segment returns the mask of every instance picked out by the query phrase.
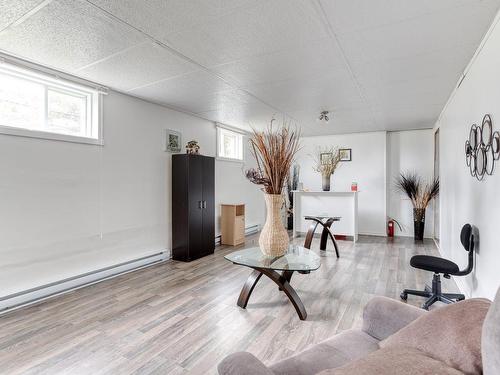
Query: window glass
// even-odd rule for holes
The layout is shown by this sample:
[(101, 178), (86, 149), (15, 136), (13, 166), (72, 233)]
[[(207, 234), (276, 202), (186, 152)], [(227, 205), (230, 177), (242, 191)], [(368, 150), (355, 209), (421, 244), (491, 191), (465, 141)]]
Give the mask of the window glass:
[[(95, 143), (100, 143), (99, 118), (99, 93), (94, 89), (38, 72), (8, 64), (0, 64), (0, 133), (54, 139)], [(89, 138), (88, 142), (85, 138)]]
[(45, 89), (42, 84), (32, 82), (7, 75), (0, 72), (0, 125), (5, 126), (16, 127), (25, 129), (42, 130), (44, 121), (45, 113), (44, 103)]
[(239, 161), (243, 160), (243, 134), (222, 128), (218, 128), (218, 157), (229, 159), (239, 160)]
[(78, 136), (85, 136), (87, 120), (86, 108), (87, 98), (85, 97), (73, 95), (53, 90), (48, 90), (48, 112), (47, 131)]

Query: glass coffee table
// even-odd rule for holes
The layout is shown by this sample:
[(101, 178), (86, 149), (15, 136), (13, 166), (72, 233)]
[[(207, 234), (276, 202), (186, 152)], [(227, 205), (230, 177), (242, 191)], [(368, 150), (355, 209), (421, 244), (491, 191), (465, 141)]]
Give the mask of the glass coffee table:
[(277, 257), (268, 257), (263, 254), (258, 247), (251, 248), (231, 253), (225, 256), (225, 259), (232, 262), (233, 264), (245, 266), (254, 269), (243, 286), (236, 304), (245, 310), (252, 292), (262, 275), (265, 275), (278, 285), (279, 289), (285, 293), (293, 305), (301, 320), (305, 320), (307, 316), (306, 310), (302, 302), (290, 283), (293, 272), (298, 272), (306, 275), (312, 271), (317, 270), (320, 266), (320, 257), (313, 252), (303, 247), (295, 245), (290, 245), (287, 252), (283, 256)]

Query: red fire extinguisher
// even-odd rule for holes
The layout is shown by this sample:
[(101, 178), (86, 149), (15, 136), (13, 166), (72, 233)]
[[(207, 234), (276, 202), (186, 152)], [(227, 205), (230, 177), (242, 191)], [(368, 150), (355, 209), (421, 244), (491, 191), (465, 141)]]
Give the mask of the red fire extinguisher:
[(394, 220), (390, 219), (389, 219), (387, 223), (387, 236), (390, 237), (394, 237)]
[(402, 227), (401, 226), (395, 219), (391, 218), (390, 217), (387, 223), (387, 236), (390, 237), (394, 237), (395, 231), (394, 225), (397, 224), (400, 230), (401, 231), (402, 231)]

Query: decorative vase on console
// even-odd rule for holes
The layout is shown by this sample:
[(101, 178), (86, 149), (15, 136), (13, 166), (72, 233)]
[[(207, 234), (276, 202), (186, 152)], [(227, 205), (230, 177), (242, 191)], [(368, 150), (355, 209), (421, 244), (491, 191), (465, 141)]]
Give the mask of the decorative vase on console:
[(319, 147), (314, 155), (312, 155), (314, 162), (313, 170), (320, 173), (322, 177), (322, 191), (330, 191), (331, 177), (340, 164), (341, 158), (339, 148), (335, 147), (331, 147), (323, 148)]
[(421, 178), (414, 173), (405, 172), (400, 174), (400, 176), (396, 178), (395, 182), (396, 188), (407, 196), (412, 203), (413, 207), (414, 229), (414, 238), (416, 241), (420, 241), (424, 239), (425, 219), (425, 215), (426, 209), (431, 200), (435, 198), (439, 193), (439, 180), (435, 179), (428, 183), (423, 183)]
[(322, 190), (325, 191), (330, 191), (330, 189), (331, 175), (326, 173), (322, 173)]
[(246, 176), (251, 182), (262, 186), (267, 211), (266, 220), (259, 237), (259, 244), (261, 252), (268, 257), (278, 257), (284, 255), (288, 249), (289, 243), (288, 233), (283, 224), (281, 210), (284, 204), (283, 190), (289, 176), (290, 167), (299, 148), (299, 134), (288, 127), (285, 123), (277, 129), (273, 128), (273, 120), (265, 131), (254, 130), (250, 140), (251, 151), (257, 162), (257, 168), (250, 169), (246, 172)]

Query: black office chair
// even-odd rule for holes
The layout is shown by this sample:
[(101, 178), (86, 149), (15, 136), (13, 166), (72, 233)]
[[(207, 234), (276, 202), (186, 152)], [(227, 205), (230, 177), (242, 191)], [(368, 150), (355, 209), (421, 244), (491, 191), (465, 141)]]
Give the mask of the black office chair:
[(400, 296), (402, 300), (406, 301), (409, 294), (428, 298), (422, 306), (422, 308), (428, 310), (431, 305), (437, 301), (443, 302), (447, 304), (466, 299), (463, 294), (446, 293), (442, 293), (441, 286), (440, 274), (449, 279), (450, 275), (461, 276), (469, 274), (473, 268), (473, 260), (475, 240), (477, 240), (477, 228), (469, 224), (465, 224), (462, 229), (460, 237), (461, 242), (468, 254), (468, 266), (463, 270), (459, 270), (458, 265), (451, 261), (443, 258), (424, 255), (416, 255), (411, 258), (410, 263), (412, 267), (434, 272), (432, 283), (432, 288), (426, 286), (424, 291), (404, 289)]

